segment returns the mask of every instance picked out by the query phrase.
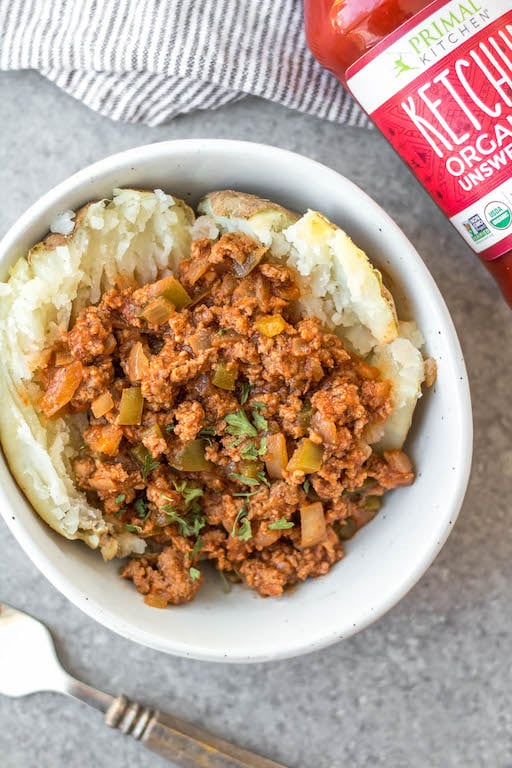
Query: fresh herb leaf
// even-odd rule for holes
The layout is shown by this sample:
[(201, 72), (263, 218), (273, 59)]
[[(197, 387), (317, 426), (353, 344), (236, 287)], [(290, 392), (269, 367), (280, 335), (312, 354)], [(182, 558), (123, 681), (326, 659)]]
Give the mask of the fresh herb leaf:
[(190, 567), (189, 572), (191, 580), (194, 581), (198, 580), (201, 576), (201, 571), (197, 569), (194, 567)]
[(237, 534), (237, 538), (241, 541), (246, 541), (252, 538), (252, 531), (251, 524), (248, 518), (246, 517), (242, 519), (242, 520), (239, 526)]
[(304, 491), (306, 494), (306, 496), (309, 492), (311, 485), (309, 478), (306, 478), (303, 483), (303, 487)]
[(245, 437), (243, 436), (235, 438), (230, 444), (229, 447), (236, 447), (241, 443), (244, 441)]
[(141, 470), (143, 479), (145, 482), (148, 474), (153, 470), (159, 466), (160, 462), (153, 460), (151, 454), (148, 452), (146, 452)]
[(190, 558), (193, 560), (196, 555), (200, 552), (204, 545), (204, 541), (202, 538), (198, 537), (195, 543), (192, 551), (190, 554)]
[(252, 496), (257, 495), (260, 491), (259, 489), (252, 492), (245, 492), (233, 493), (232, 496), (235, 497), (244, 497), (248, 498)]
[(258, 450), (255, 445), (252, 441), (245, 444), (240, 451), (240, 455), (243, 460), (256, 461), (258, 458)]
[(198, 536), (199, 533), (206, 524), (206, 517), (202, 516), (195, 517), (191, 526), (189, 524), (189, 530), (191, 530), (191, 534), (186, 535), (191, 535)]
[(257, 448), (254, 442), (250, 441), (243, 446), (240, 452), (241, 458), (245, 460), (257, 461), (259, 456), (265, 455), (267, 452), (267, 441), (266, 437), (263, 437), (260, 442), (260, 446), (261, 447)]
[(150, 515), (150, 510), (147, 504), (143, 498), (140, 498), (135, 501), (133, 505), (136, 510), (138, 514), (138, 517), (145, 521)]
[(173, 432), (176, 425), (175, 421), (173, 419), (173, 421), (167, 424), (166, 424), (164, 428), (166, 433), (169, 434)]
[(265, 410), (267, 409), (267, 405), (265, 403), (257, 401), (254, 401), (250, 403), (250, 408), (258, 411), (261, 410)]
[(259, 485), (260, 481), (254, 478), (248, 477), (244, 475), (235, 473), (230, 473), (229, 476), (234, 478), (240, 482), (247, 485), (252, 486)]
[(195, 499), (203, 496), (204, 492), (202, 489), (194, 487), (190, 488), (186, 488), (182, 491), (182, 495), (187, 507)]
[(176, 491), (182, 495), (184, 501), (186, 506), (189, 506), (193, 500), (203, 495), (205, 493), (202, 489), (194, 487), (188, 488), (186, 480), (180, 483), (174, 482), (173, 484)]
[(227, 431), (229, 435), (239, 436), (241, 435), (256, 436), (257, 432), (254, 426), (252, 425), (244, 411), (241, 409), (236, 412), (226, 415), (225, 420), (228, 425)]
[(257, 411), (253, 411), (252, 416), (253, 422), (255, 426), (258, 430), (266, 430), (268, 427), (268, 421), (264, 418), (262, 414), (258, 413)]
[[(245, 501), (236, 516), (231, 534), (233, 537), (237, 536), (241, 540), (247, 540), (252, 537), (252, 532), (250, 522), (247, 517), (249, 506), (247, 501)], [(242, 539), (240, 536), (240, 532), (247, 537)]]
[(201, 506), (197, 501), (193, 501), (190, 505), (190, 506), (187, 512), (189, 514), (197, 515), (201, 513)]
[(216, 434), (215, 428), (212, 426), (205, 426), (200, 430), (198, 434), (202, 437), (215, 436)]
[(188, 514), (195, 514), (193, 518), (189, 519), (179, 514), (173, 506), (172, 500), (164, 494), (159, 494), (170, 503), (162, 505), (161, 509), (171, 521), (169, 522), (175, 522), (179, 527), (180, 534), (186, 537), (197, 537), (202, 529), (206, 524), (206, 517), (196, 513), (201, 510), (199, 506), (195, 507), (193, 503)]
[(129, 524), (125, 524), (125, 528), (130, 532), (135, 533), (140, 533), (142, 532), (142, 528), (140, 526), (136, 525)]
[(288, 521), (282, 516), (280, 519), (268, 525), (268, 530), (282, 530), (289, 529), (294, 527), (294, 522)]
[(124, 508), (120, 508), (115, 514), (116, 518), (117, 517), (126, 512), (126, 507), (122, 507)]
[(120, 504), (121, 504), (125, 501), (126, 497), (126, 494), (120, 493), (115, 499), (115, 503), (119, 505)]
[(258, 481), (265, 484), (266, 486), (270, 488), (270, 483), (266, 477), (263, 470), (260, 470), (257, 474)]
[(217, 335), (224, 335), (229, 330), (226, 328), (221, 328), (217, 330)]
[(253, 387), (248, 382), (244, 382), (242, 383), (241, 392), (241, 396), (240, 401), (241, 405), (244, 405), (247, 401), (250, 392)]

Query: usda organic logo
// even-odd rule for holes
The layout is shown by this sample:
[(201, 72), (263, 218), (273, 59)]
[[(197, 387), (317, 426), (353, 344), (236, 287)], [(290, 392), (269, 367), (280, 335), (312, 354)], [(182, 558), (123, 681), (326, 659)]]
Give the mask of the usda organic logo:
[(484, 213), (487, 220), (492, 227), (501, 230), (505, 229), (511, 224), (512, 218), (512, 213), (509, 207), (500, 202), (491, 202), (486, 205)]

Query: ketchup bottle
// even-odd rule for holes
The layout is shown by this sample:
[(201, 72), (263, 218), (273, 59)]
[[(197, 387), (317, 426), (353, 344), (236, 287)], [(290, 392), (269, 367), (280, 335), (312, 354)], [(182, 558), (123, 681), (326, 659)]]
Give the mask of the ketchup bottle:
[(497, 281), (508, 303), (512, 306), (512, 0), (365, 0), (304, 0), (307, 41), (317, 60), (337, 77), (353, 94)]

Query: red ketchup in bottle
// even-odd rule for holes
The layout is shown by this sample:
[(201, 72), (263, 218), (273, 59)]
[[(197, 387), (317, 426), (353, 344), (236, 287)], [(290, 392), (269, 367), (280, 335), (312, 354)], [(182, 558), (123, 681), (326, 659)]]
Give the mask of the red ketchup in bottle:
[(304, 0), (307, 39), (314, 56), (349, 89), (497, 281), (508, 303), (512, 306), (512, 0), (434, 0)]

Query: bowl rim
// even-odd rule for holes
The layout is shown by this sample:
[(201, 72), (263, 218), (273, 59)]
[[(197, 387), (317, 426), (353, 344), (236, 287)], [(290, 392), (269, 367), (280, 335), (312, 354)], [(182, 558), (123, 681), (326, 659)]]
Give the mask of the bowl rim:
[(330, 631), (319, 640), (302, 641), (300, 637), (294, 647), (279, 648), (271, 654), (254, 652), (247, 655), (227, 652), (222, 654), (199, 643), (194, 647), (168, 638), (165, 642), (154, 634), (117, 617), (98, 603), (84, 595), (50, 558), (41, 549), (16, 516), (10, 514), (10, 495), (4, 486), (0, 484), (0, 512), (9, 529), (27, 555), (50, 583), (85, 614), (117, 634), (158, 651), (183, 657), (206, 661), (242, 663), (269, 661), (290, 658), (322, 649), (367, 627), (380, 618), (399, 602), (427, 570), (442, 548), (452, 529), (461, 507), (470, 476), (473, 444), (473, 426), (470, 391), (466, 367), (457, 334), (446, 304), (430, 272), (413, 245), (398, 225), (381, 206), (351, 180), (325, 165), (301, 154), (264, 143), (226, 139), (195, 138), (156, 142), (135, 147), (110, 155), (83, 168), (54, 186), (31, 205), (12, 225), (0, 241), (0, 265), (4, 260), (5, 256), (30, 227), (63, 198), (77, 191), (97, 177), (101, 177), (132, 161), (139, 163), (170, 153), (219, 151), (236, 154), (241, 152), (264, 153), (267, 160), (274, 155), (309, 166), (313, 179), (315, 170), (331, 178), (332, 182), (352, 191), (359, 199), (379, 214), (412, 258), (440, 313), (444, 331), (449, 335), (452, 363), (457, 373), (456, 380), (457, 398), (453, 408), (458, 408), (461, 431), (459, 469), (451, 492), (450, 524), (446, 524), (418, 562), (391, 595), (358, 624), (340, 636), (340, 631)]

